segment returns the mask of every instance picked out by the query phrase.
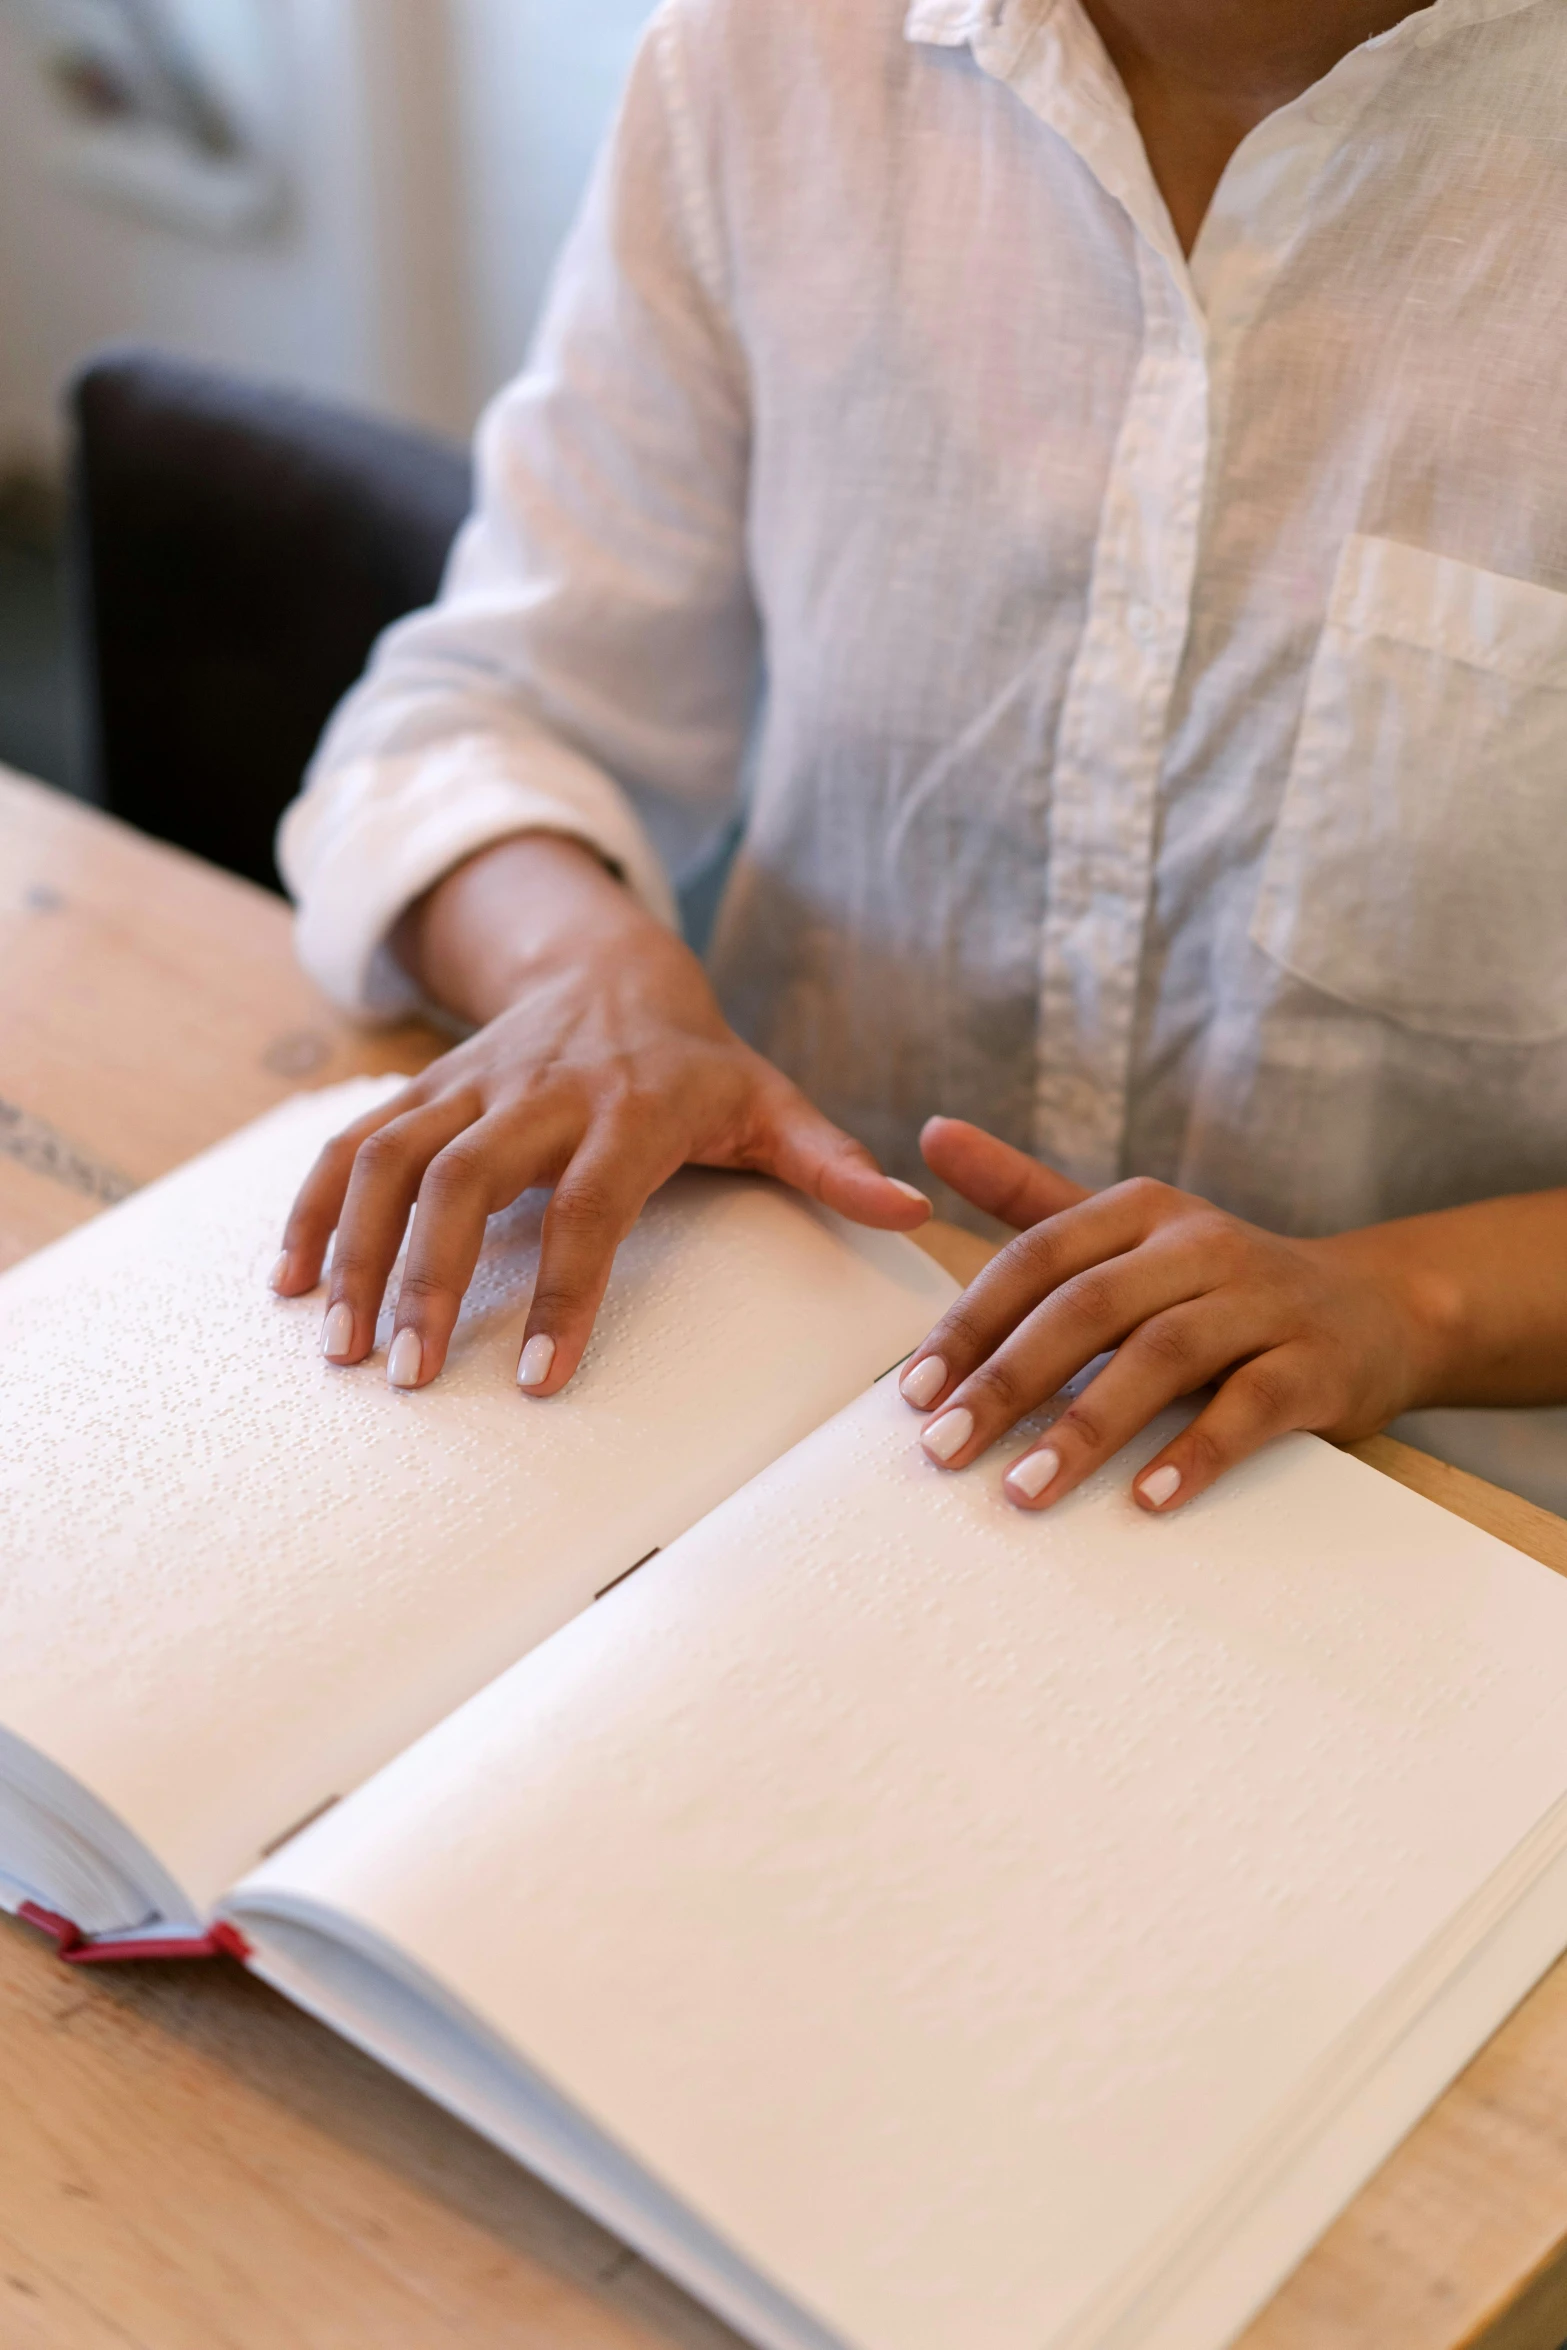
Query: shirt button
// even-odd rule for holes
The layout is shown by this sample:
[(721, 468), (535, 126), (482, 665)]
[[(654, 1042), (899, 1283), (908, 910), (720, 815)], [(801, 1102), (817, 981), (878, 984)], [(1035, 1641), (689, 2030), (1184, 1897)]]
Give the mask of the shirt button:
[(1130, 605), (1127, 614), (1127, 623), (1130, 634), (1137, 643), (1146, 645), (1153, 640), (1157, 626), (1156, 615), (1147, 603), (1138, 602)]

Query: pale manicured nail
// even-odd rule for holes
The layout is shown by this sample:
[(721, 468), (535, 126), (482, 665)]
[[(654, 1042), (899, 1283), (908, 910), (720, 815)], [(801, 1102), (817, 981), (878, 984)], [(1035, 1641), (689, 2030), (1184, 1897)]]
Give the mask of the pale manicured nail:
[(536, 1388), (542, 1386), (548, 1378), (556, 1353), (556, 1342), (551, 1336), (539, 1334), (529, 1339), (522, 1351), (517, 1374), (517, 1383), (524, 1388)]
[(354, 1322), (352, 1308), (345, 1302), (339, 1302), (330, 1308), (324, 1319), (321, 1342), (322, 1352), (329, 1360), (347, 1357), (353, 1344)]
[(943, 1359), (938, 1356), (929, 1356), (910, 1368), (900, 1381), (900, 1392), (905, 1400), (917, 1408), (927, 1408), (947, 1383), (948, 1371)]
[(1140, 1482), (1138, 1489), (1145, 1500), (1157, 1508), (1170, 1500), (1178, 1490), (1182, 1482), (1180, 1471), (1171, 1464), (1166, 1464), (1150, 1474)]
[(928, 1209), (932, 1207), (931, 1198), (916, 1186), (900, 1179), (888, 1178), (892, 1186), (910, 1200)]
[(1009, 1471), (1003, 1481), (1007, 1487), (1031, 1500), (1037, 1499), (1055, 1479), (1060, 1469), (1060, 1457), (1052, 1448), (1043, 1448), (1021, 1458)]
[(418, 1384), (422, 1365), (422, 1345), (417, 1333), (409, 1327), (396, 1332), (388, 1352), (386, 1375), (389, 1386), (400, 1389), (413, 1388)]
[(935, 1459), (944, 1462), (953, 1458), (971, 1439), (974, 1429), (973, 1414), (965, 1408), (959, 1407), (945, 1413), (926, 1428), (922, 1437), (923, 1446)]
[(284, 1252), (277, 1259), (269, 1276), (269, 1284), (274, 1292), (281, 1292), (289, 1277), (291, 1260), (288, 1253)]

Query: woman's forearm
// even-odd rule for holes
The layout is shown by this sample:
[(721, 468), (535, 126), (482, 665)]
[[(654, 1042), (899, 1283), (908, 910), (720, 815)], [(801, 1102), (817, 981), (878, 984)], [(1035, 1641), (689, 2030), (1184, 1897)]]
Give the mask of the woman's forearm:
[(1427, 1405), (1525, 1406), (1567, 1402), (1567, 1189), (1493, 1199), (1348, 1233), (1313, 1245), (1347, 1265), (1403, 1283), (1429, 1340), (1428, 1372), (1419, 1401)]

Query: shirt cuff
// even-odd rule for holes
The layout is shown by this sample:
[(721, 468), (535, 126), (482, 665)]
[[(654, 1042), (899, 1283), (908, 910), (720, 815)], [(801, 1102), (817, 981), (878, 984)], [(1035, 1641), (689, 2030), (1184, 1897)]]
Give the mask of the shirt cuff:
[(304, 968), (338, 1005), (365, 1018), (389, 1020), (421, 1008), (421, 992), (391, 953), (389, 935), (406, 909), (455, 866), (487, 845), (530, 830), (580, 839), (614, 868), (648, 911), (674, 929), (679, 914), (668, 878), (626, 797), (602, 771), (560, 745), (513, 744), (495, 736), (469, 736), (423, 751), (351, 760), (317, 775), (283, 817), (278, 846), (279, 865), (297, 906), (296, 946)]

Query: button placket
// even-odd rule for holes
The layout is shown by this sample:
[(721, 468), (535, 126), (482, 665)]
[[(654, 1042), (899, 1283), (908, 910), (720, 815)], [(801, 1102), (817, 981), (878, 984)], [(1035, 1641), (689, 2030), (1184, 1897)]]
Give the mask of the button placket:
[(1117, 1180), (1124, 1137), (1136, 993), (1158, 828), (1158, 791), (1168, 713), (1188, 629), (1208, 446), (1207, 365), (1201, 326), (1163, 258), (1139, 243), (1145, 338), (1106, 487), (1084, 630), (1065, 698), (1052, 783), (1035, 1096), (1035, 1147), (1076, 1179), (1096, 1186)]

